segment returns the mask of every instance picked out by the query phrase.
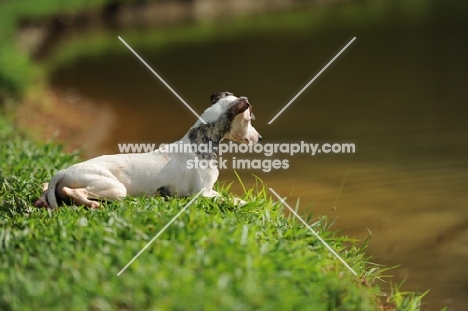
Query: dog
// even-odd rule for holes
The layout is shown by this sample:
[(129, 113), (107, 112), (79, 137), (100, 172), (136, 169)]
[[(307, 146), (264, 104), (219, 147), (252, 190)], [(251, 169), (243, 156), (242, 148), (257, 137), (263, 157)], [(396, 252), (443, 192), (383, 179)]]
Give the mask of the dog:
[[(184, 145), (189, 144), (195, 147), (203, 145), (211, 145), (213, 149), (203, 151), (204, 148), (193, 148), (197, 151), (181, 152), (169, 152), (158, 150), (147, 153), (104, 155), (74, 165), (68, 168), (61, 170), (54, 175), (48, 184), (44, 184), (43, 195), (33, 204), (37, 207), (58, 208), (59, 202), (72, 203), (93, 208), (98, 208), (101, 204), (96, 200), (116, 200), (129, 196), (176, 196), (185, 197), (193, 195), (203, 190), (202, 195), (206, 197), (215, 197), (220, 195), (212, 189), (219, 175), (218, 167), (214, 165), (192, 168), (188, 168), (187, 162), (201, 159), (213, 162), (217, 156), (215, 151), (222, 140), (226, 139), (245, 144), (256, 144), (263, 138), (250, 123), (254, 118), (251, 105), (246, 97), (237, 97), (229, 92), (220, 92), (210, 96), (210, 100), (212, 105), (204, 111), (201, 117), (206, 123), (199, 120), (195, 123), (181, 140)], [(245, 202), (237, 199), (236, 204)], [(166, 146), (182, 143), (177, 142)]]

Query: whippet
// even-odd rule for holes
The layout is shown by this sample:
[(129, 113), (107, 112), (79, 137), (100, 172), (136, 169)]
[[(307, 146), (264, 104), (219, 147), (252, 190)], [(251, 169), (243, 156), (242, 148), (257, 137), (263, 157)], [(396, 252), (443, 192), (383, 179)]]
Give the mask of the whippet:
[[(188, 196), (198, 193), (203, 189), (202, 196), (213, 197), (220, 195), (212, 189), (219, 175), (218, 167), (214, 165), (202, 167), (188, 168), (187, 163), (196, 159), (215, 160), (217, 155), (215, 151), (222, 140), (227, 139), (246, 144), (254, 144), (260, 141), (262, 137), (251, 124), (254, 117), (250, 103), (246, 97), (237, 97), (228, 92), (221, 92), (210, 96), (212, 105), (204, 111), (201, 117), (207, 124), (198, 120), (180, 141), (184, 144), (189, 144), (193, 146), (211, 145), (212, 149), (204, 152), (199, 148), (193, 152), (167, 152), (159, 150), (147, 153), (141, 153), (106, 155), (100, 156), (74, 165), (56, 173), (48, 184), (44, 184), (44, 191), (42, 195), (35, 203), (36, 207), (58, 208), (58, 201), (68, 202), (93, 208), (98, 208), (101, 204), (95, 200), (115, 200), (128, 196)], [(171, 146), (179, 142), (165, 146)]]

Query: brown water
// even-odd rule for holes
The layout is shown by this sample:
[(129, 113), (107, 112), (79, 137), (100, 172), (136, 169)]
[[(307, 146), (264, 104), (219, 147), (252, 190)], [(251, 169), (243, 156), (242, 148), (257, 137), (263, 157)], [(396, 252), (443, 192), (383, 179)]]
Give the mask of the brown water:
[[(425, 13), (417, 15), (396, 5), (387, 7), (372, 20), (365, 13), (359, 22), (342, 21), (330, 13), (319, 23), (305, 21), (300, 29), (283, 27), (278, 16), (269, 17), (270, 21), (278, 20), (278, 25), (264, 30), (253, 29), (235, 36), (220, 37), (209, 42), (193, 40), (175, 41), (158, 50), (147, 48), (144, 43), (134, 47), (199, 114), (207, 107), (209, 95), (224, 89), (250, 98), (257, 118), (254, 125), (264, 138), (263, 142), (353, 142), (357, 153), (344, 155), (275, 155), (276, 159), (289, 159), (290, 169), (266, 173), (259, 170), (240, 170), (246, 184), (254, 184), (253, 172), (294, 205), (299, 196), (302, 208), (311, 207), (316, 215), (326, 214), (336, 220), (334, 228), (343, 229), (345, 234), (365, 238), (372, 231), (372, 239), (368, 252), (375, 257), (374, 261), (389, 266), (400, 264), (393, 272), (398, 280), (408, 279), (404, 289), (424, 291), (431, 288), (424, 310), (435, 310), (445, 305), (454, 310), (468, 310), (468, 168), (468, 22), (465, 3), (454, 1), (450, 7), (437, 0), (422, 4)], [(195, 117), (129, 52), (115, 52), (110, 50), (101, 56), (83, 57), (56, 70), (53, 76), (53, 85), (64, 90), (76, 88), (85, 96), (107, 104), (115, 111), (117, 118), (113, 131), (96, 153), (118, 153), (117, 143), (170, 142), (179, 139), (195, 121)], [(267, 122), (355, 35), (356, 42), (270, 126)], [(357, 15), (367, 10), (366, 2), (357, 2), (345, 8)], [(236, 180), (231, 170), (221, 171), (220, 180)], [(325, 10), (333, 12), (345, 9), (338, 5)], [(345, 178), (343, 189), (338, 191)]]

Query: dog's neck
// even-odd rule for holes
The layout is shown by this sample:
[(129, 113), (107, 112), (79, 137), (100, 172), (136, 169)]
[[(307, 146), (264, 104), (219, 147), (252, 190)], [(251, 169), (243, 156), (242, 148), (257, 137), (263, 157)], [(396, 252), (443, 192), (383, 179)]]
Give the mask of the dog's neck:
[[(218, 149), (220, 142), (226, 133), (228, 133), (231, 127), (230, 123), (225, 120), (220, 120), (211, 123), (203, 124), (195, 124), (184, 137), (183, 140), (188, 143), (192, 144), (196, 144), (198, 146), (204, 145), (206, 152), (199, 150), (203, 148), (197, 148), (196, 154), (200, 159), (204, 159), (208, 160), (217, 158), (216, 152)], [(208, 146), (212, 147), (209, 151)]]

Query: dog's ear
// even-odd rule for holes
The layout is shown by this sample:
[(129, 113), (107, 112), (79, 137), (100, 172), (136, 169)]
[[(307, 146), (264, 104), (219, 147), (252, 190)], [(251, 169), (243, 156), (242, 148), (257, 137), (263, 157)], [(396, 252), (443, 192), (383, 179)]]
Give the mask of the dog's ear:
[(212, 105), (216, 103), (219, 99), (232, 95), (234, 94), (229, 92), (225, 91), (227, 92), (219, 92), (210, 96), (210, 100)]
[(251, 107), (251, 106), (247, 98), (245, 97), (239, 97), (234, 103), (230, 110), (235, 115), (242, 113)]

